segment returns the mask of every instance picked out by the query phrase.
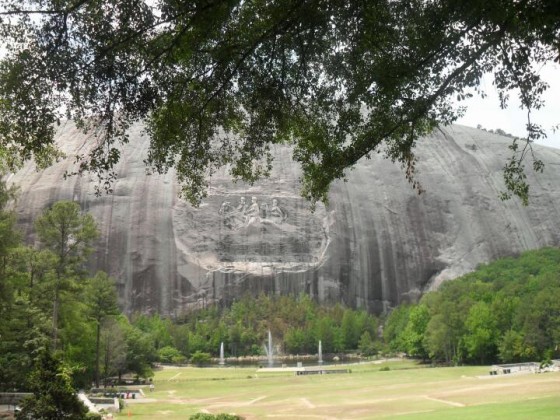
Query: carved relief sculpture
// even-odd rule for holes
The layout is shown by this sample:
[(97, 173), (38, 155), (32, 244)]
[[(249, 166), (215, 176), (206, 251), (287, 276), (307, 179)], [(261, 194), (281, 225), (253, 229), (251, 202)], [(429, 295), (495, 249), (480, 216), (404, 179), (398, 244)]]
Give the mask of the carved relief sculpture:
[(243, 227), (260, 224), (269, 224), (280, 225), (284, 223), (288, 217), (287, 212), (278, 205), (278, 199), (274, 198), (270, 206), (266, 203), (259, 205), (257, 197), (253, 196), (251, 200), (251, 205), (247, 206), (245, 197), (240, 197), (239, 204), (235, 207), (228, 201), (224, 201), (221, 206), (218, 213), (222, 216), (223, 225), (233, 230), (237, 230)]

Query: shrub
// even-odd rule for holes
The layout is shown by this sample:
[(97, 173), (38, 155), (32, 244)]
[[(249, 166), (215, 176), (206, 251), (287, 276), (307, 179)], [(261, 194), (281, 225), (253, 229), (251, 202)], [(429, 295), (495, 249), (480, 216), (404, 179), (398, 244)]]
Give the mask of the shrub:
[(191, 420), (242, 420), (243, 418), (239, 416), (230, 414), (222, 413), (214, 415), (212, 414), (202, 413), (198, 413), (193, 415), (188, 419)]
[(191, 357), (191, 363), (196, 365), (201, 366), (210, 362), (211, 358), (210, 354), (199, 351), (196, 351)]
[(167, 363), (181, 363), (185, 361), (185, 357), (181, 354), (179, 350), (174, 347), (170, 346), (166, 346), (158, 350), (158, 358), (160, 362)]

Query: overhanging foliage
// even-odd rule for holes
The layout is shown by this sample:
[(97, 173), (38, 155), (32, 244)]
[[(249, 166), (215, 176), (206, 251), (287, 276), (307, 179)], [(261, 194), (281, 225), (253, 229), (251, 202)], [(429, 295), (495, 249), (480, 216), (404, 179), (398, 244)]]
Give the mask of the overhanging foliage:
[[(527, 202), (528, 192), (522, 161), (531, 150), (531, 142), (543, 134), (541, 128), (531, 123), (530, 112), (542, 105), (541, 94), (546, 88), (536, 69), (538, 65), (558, 59), (560, 8), (557, 1), (531, 1), (377, 0), (364, 2), (335, 0), (236, 1), (200, 0), (196, 1), (84, 0), (1, 0), (0, 33), (8, 52), (0, 67), (0, 140), (8, 163), (13, 166), (32, 157), (44, 165), (59, 157), (53, 142), (54, 124), (62, 117), (71, 118), (91, 132), (94, 144), (90, 153), (80, 157), (79, 171), (97, 171), (102, 186), (109, 190), (115, 177), (113, 169), (120, 156), (119, 144), (127, 141), (126, 128), (135, 121), (147, 118), (151, 144), (147, 165), (161, 173), (175, 167), (186, 198), (197, 204), (204, 195), (209, 173), (226, 164), (234, 176), (251, 182), (271, 171), (270, 145), (282, 143), (294, 144), (294, 159), (302, 165), (302, 194), (312, 200), (326, 200), (330, 182), (341, 177), (360, 159), (380, 151), (401, 164), (414, 187), (421, 190), (414, 177), (415, 157), (412, 149), (416, 141), (439, 124), (450, 124), (461, 112), (451, 104), (455, 98), (461, 100), (477, 90), (482, 74), (492, 72), (504, 107), (510, 92), (518, 89), (522, 105), (528, 111), (527, 140), (505, 165), (506, 198), (511, 192)], [(536, 158), (534, 168), (541, 171), (542, 163)]]

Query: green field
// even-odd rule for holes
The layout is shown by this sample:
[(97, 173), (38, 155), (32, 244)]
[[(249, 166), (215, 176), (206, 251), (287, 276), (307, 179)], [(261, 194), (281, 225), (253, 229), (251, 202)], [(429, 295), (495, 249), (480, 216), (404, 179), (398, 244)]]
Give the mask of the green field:
[[(278, 419), (312, 418), (321, 419), (363, 419), (395, 416), (414, 419), (455, 418), (473, 419), (488, 418), (518, 419), (549, 418), (560, 419), (560, 372), (553, 373), (493, 376), (488, 375), (488, 367), (429, 368), (406, 361), (395, 361), (381, 364), (364, 364), (348, 366), (353, 372), (348, 374), (297, 376), (292, 372), (273, 373), (259, 372), (254, 368), (191, 368), (167, 368), (157, 371), (154, 379), (155, 391), (150, 393), (146, 388), (146, 399), (127, 400), (127, 405), (119, 417), (139, 417), (153, 419), (184, 419), (197, 412), (237, 414), (247, 419), (273, 418)], [(390, 371), (380, 371), (383, 366), (390, 366)]]

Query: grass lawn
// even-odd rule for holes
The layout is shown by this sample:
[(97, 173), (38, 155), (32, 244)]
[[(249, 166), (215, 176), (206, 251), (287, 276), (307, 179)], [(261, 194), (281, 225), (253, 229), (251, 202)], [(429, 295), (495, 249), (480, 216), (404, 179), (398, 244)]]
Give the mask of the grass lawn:
[[(464, 419), (498, 418), (509, 419), (560, 418), (560, 373), (490, 376), (486, 367), (428, 368), (408, 361), (394, 361), (381, 364), (365, 364), (348, 366), (353, 372), (348, 374), (296, 376), (293, 372), (267, 373), (248, 367), (199, 368), (189, 367), (164, 369), (156, 372), (154, 379), (155, 391), (150, 393), (146, 388), (146, 399), (127, 400), (127, 406), (119, 416), (152, 419), (184, 419), (197, 412), (237, 414), (247, 419), (259, 419), (263, 418), (282, 419), (312, 418), (319, 419), (365, 419), (397, 416), (407, 419), (459, 418)], [(385, 366), (389, 366), (390, 371), (380, 371)]]

